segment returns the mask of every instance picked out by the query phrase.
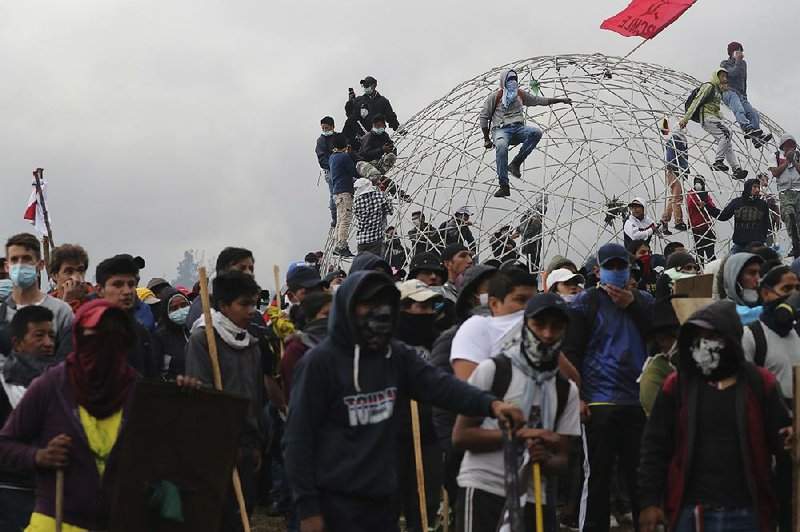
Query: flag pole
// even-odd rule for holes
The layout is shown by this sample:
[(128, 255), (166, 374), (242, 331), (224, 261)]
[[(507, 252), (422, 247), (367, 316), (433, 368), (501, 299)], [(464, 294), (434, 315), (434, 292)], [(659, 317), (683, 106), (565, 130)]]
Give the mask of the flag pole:
[(623, 60), (628, 58), (642, 46), (651, 39), (645, 39), (635, 47), (622, 58)]
[(43, 168), (38, 168), (32, 173), (35, 179), (37, 195), (42, 208), (43, 217), (47, 231), (47, 235), (49, 246), (54, 247), (55, 245), (52, 234), (52, 230), (50, 225), (49, 216), (44, 197), (42, 188)]

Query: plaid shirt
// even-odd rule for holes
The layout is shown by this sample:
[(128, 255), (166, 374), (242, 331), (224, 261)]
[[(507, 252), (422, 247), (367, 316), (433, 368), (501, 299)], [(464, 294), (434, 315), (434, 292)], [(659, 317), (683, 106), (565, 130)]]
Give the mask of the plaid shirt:
[(357, 244), (364, 244), (373, 242), (379, 240), (383, 241), (386, 225), (386, 216), (393, 213), (393, 206), (382, 192), (376, 190), (356, 196), (353, 205), (353, 215), (355, 220), (357, 231)]

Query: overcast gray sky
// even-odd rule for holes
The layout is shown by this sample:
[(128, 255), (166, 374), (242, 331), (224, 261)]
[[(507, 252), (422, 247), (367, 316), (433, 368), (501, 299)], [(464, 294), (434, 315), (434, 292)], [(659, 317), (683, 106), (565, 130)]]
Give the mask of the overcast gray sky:
[[(406, 0), (391, 2), (321, 2), (96, 0), (61, 2), (27, 1), (0, 4), (0, 102), (2, 106), (0, 224), (6, 236), (30, 228), (22, 219), (33, 167), (43, 166), (48, 180), (56, 243), (81, 243), (89, 251), (93, 267), (102, 259), (120, 251), (143, 255), (149, 262), (141, 277), (163, 276), (171, 280), (184, 249), (200, 248), (211, 258), (225, 245), (242, 245), (255, 251), (257, 276), (263, 285), (272, 289), (272, 264), (286, 265), (323, 246), (328, 229), (327, 188), (316, 187), (318, 168), (313, 151), (321, 117), (330, 113), (341, 126), (347, 90), (369, 73), (379, 80), (379, 91), (389, 98), (402, 122), (462, 81), (512, 60), (559, 53), (603, 53), (623, 56), (641, 41), (598, 29), (602, 20), (626, 7), (628, 0), (539, 2), (508, 0), (501, 2)], [(790, 131), (798, 132), (800, 112), (795, 94), (800, 81), (797, 42), (800, 14), (796, 0), (756, 1), (700, 0), (675, 23), (637, 51), (631, 59), (663, 64), (705, 79), (724, 56), (729, 40), (742, 41), (748, 61), (750, 102)]]

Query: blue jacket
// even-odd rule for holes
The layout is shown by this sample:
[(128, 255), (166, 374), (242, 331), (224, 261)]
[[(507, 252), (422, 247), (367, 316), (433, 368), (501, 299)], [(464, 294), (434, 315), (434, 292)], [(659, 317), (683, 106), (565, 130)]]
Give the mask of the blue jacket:
[(315, 152), (318, 160), (319, 166), (323, 169), (329, 169), (329, 158), (332, 152), (333, 148), (332, 140), (333, 136), (328, 136), (320, 135), (316, 142)]
[[(638, 378), (648, 354), (644, 333), (649, 325), (649, 309), (655, 299), (647, 292), (634, 290), (634, 301), (625, 309), (619, 308), (601, 288), (582, 291), (575, 299), (570, 307), (573, 315), (563, 349), (581, 375), (582, 383), (580, 391), (582, 399), (588, 403), (610, 403), (627, 406), (640, 406)], [(592, 297), (597, 297), (595, 318), (589, 316)]]
[(331, 153), (329, 160), (330, 170), (330, 178), (332, 185), (332, 194), (348, 193), (353, 194), (354, 190), (354, 182), (358, 177), (356, 171), (355, 164), (348, 153), (340, 152)]
[(689, 174), (688, 143), (686, 137), (683, 133), (678, 132), (673, 134), (667, 142), (665, 156), (668, 166), (673, 167), (681, 174), (685, 176)]

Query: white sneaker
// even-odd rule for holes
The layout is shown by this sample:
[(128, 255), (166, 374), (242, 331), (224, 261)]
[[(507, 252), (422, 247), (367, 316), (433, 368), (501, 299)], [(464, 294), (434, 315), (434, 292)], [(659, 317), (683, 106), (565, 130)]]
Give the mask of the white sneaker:
[(609, 526), (611, 529), (618, 528), (619, 524), (615, 516), (612, 514), (609, 519)]

